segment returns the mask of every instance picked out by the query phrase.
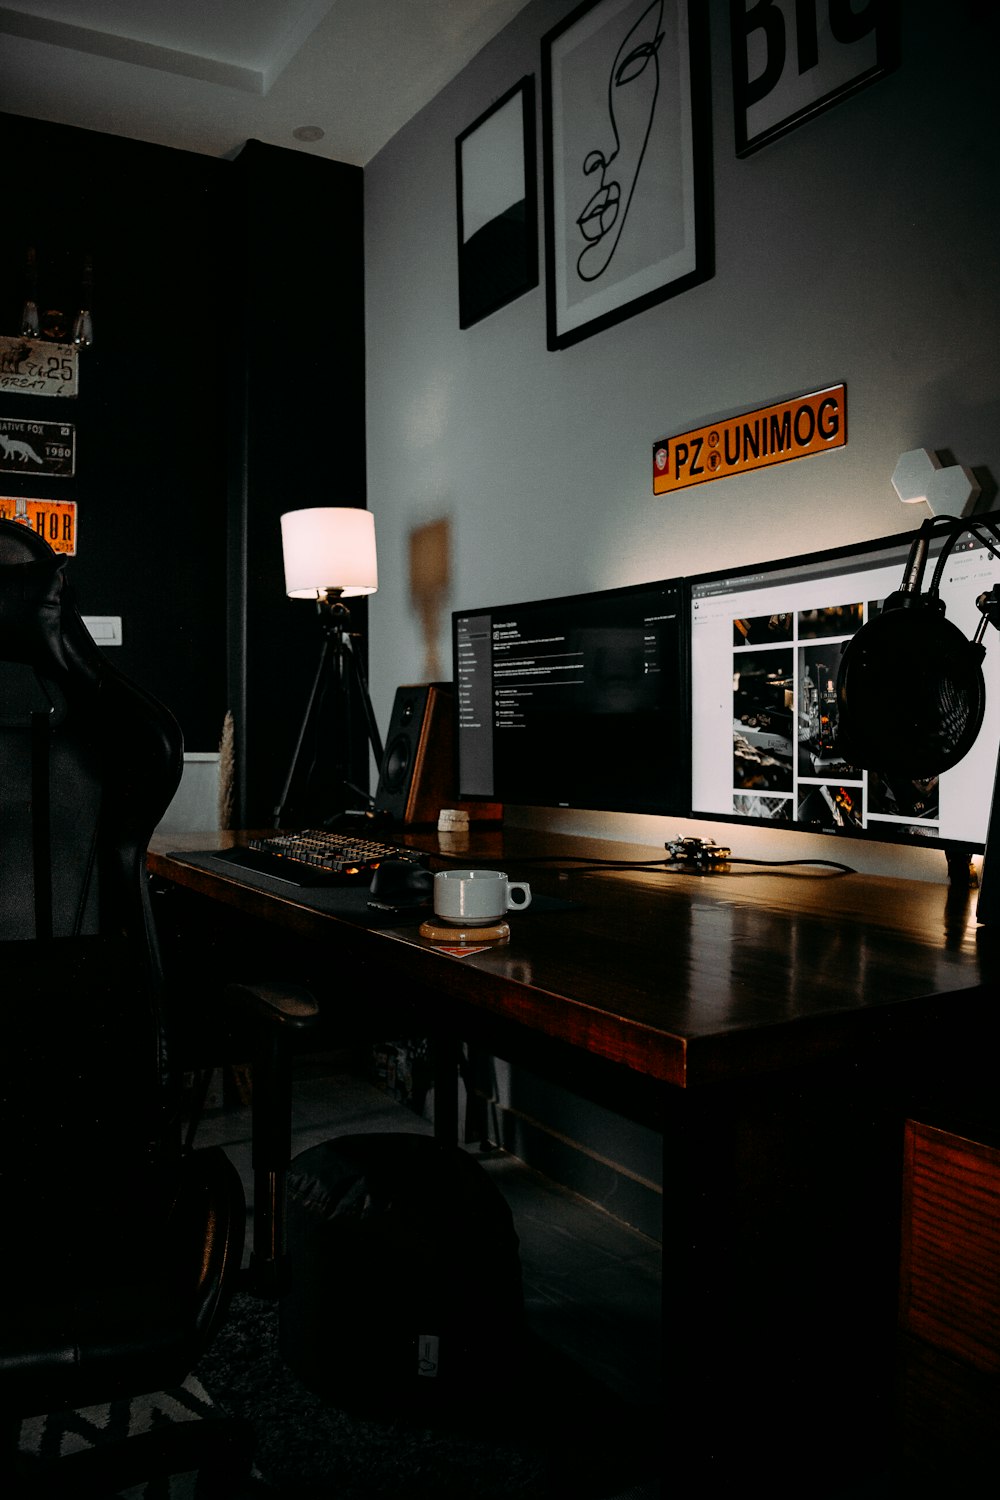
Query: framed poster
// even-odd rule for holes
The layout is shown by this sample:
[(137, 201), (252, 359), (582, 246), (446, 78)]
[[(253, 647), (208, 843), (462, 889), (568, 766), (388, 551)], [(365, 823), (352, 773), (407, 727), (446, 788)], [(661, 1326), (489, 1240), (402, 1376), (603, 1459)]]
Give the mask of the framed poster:
[(757, 0), (730, 0), (736, 152), (744, 157), (893, 69), (899, 60), (899, 0), (871, 0), (852, 5), (849, 0), (771, 0), (764, 6)]
[(456, 139), (459, 307), (461, 328), (465, 329), (538, 285), (538, 250), (534, 78), (524, 78), (474, 122)]
[(548, 348), (565, 348), (710, 277), (710, 159), (708, 149), (707, 43), (702, 0), (587, 0), (543, 38), (543, 120)]

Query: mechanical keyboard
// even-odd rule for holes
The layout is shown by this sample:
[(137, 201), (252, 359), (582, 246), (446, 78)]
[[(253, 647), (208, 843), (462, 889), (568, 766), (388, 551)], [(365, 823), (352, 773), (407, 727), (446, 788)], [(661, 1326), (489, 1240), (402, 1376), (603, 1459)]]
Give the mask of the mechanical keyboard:
[(392, 859), (422, 865), (426, 858), (417, 851), (357, 833), (309, 829), (298, 832), (284, 832), (249, 838), (248, 845), (251, 855), (247, 866), (302, 884), (334, 883), (345, 884), (368, 884), (382, 861)]

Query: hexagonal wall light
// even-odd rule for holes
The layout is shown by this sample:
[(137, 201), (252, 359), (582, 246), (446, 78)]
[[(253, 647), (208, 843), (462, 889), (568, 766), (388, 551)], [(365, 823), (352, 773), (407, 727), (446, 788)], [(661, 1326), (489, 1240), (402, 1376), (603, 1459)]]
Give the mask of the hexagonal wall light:
[(937, 454), (925, 449), (914, 449), (900, 455), (890, 480), (901, 502), (909, 504), (925, 502), (933, 515), (950, 515), (959, 517), (971, 512), (981, 492), (981, 487), (970, 469), (960, 465), (943, 466)]

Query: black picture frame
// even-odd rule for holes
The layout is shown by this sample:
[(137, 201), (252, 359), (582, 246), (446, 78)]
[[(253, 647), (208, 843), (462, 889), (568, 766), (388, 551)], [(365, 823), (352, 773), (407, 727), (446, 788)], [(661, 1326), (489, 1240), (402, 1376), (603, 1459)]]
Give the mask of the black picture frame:
[(703, 0), (587, 0), (542, 38), (542, 76), (547, 322), (548, 349), (561, 350), (707, 280), (713, 273), (711, 235), (711, 168), (707, 30)]
[(458, 256), (459, 322), (464, 330), (537, 286), (539, 280), (535, 100), (534, 76), (522, 78), (456, 138), (456, 176)]
[(746, 157), (898, 67), (900, 45), (899, 0), (870, 0), (863, 11), (856, 12), (843, 0), (777, 0), (768, 7), (752, 9), (754, 0), (730, 0), (730, 15), (736, 156)]

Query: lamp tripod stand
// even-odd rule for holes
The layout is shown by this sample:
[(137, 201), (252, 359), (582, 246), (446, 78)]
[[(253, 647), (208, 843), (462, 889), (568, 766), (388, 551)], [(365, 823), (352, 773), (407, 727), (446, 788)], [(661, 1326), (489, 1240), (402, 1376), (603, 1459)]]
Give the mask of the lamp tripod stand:
[[(342, 589), (328, 589), (316, 600), (323, 638), (319, 660), (291, 761), (279, 802), (274, 811), (274, 828), (281, 828), (288, 811), (296, 784), (304, 792), (314, 771), (319, 732), (325, 707), (332, 688), (338, 699), (335, 726), (335, 742), (330, 748), (337, 768), (344, 773), (338, 777), (341, 788), (365, 796), (349, 779), (351, 743), (351, 701), (352, 692), (361, 704), (365, 722), (367, 740), (378, 766), (382, 762), (384, 751), (372, 708), (367, 682), (353, 644), (357, 637), (350, 632), (350, 612), (342, 601)], [(310, 764), (305, 763), (311, 743), (315, 746)]]

